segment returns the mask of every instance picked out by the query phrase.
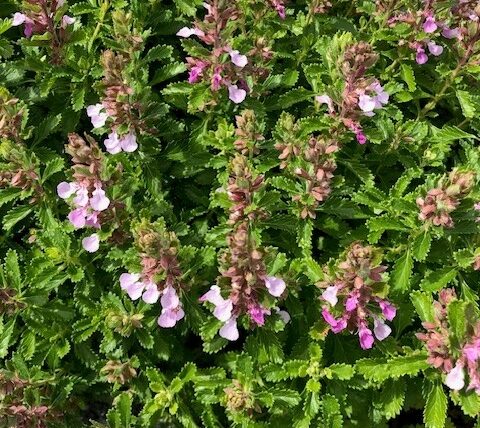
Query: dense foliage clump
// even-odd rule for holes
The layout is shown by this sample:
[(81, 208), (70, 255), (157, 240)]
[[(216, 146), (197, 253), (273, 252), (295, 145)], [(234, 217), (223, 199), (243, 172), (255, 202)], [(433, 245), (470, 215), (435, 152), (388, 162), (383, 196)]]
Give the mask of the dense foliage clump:
[(273, 427), (314, 428), (424, 426), (428, 428), (480, 427), (480, 85), (480, 7), (477, 0), (229, 0), (8, 0), (0, 3), (0, 348), (0, 427)]

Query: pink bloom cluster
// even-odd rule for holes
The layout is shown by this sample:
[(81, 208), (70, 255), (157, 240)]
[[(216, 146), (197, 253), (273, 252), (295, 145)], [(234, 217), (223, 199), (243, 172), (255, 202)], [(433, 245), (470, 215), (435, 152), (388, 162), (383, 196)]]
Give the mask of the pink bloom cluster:
[(359, 98), (358, 105), (365, 115), (370, 117), (375, 115), (374, 110), (380, 109), (387, 104), (389, 99), (389, 95), (384, 89), (380, 83), (376, 80), (366, 88), (359, 94)]
[(126, 291), (129, 296), (132, 300), (136, 300), (141, 297), (144, 302), (148, 304), (154, 304), (160, 299), (162, 310), (157, 322), (160, 327), (167, 328), (174, 327), (177, 321), (181, 320), (185, 314), (175, 288), (170, 285), (159, 291), (157, 284), (147, 279), (141, 280), (141, 274), (124, 273), (120, 275), (120, 283), (122, 290)]
[[(64, 0), (52, 0), (48, 8), (46, 0), (37, 0), (40, 5), (45, 5), (45, 8), (40, 12), (34, 12), (26, 11), (25, 13), (17, 12), (13, 15), (12, 22), (12, 26), (19, 26), (24, 24), (24, 35), (29, 38), (34, 34), (43, 34), (51, 30), (50, 24), (53, 22), (53, 18), (59, 8), (63, 6), (65, 2)], [(68, 25), (72, 25), (76, 19), (64, 14), (61, 19), (60, 26), (62, 30), (66, 29)]]
[[(216, 318), (224, 323), (219, 331), (219, 335), (227, 340), (234, 341), (239, 338), (239, 333), (237, 323), (237, 319), (240, 315), (240, 311), (231, 298), (224, 299), (221, 294), (220, 286), (213, 285), (207, 293), (200, 297), (200, 302), (208, 302), (214, 305), (214, 309), (213, 314)], [(265, 322), (265, 316), (271, 314), (270, 310), (265, 308), (259, 303), (252, 303), (248, 305), (247, 312), (251, 320), (259, 326), (263, 326)], [(285, 290), (286, 286), (285, 282), (280, 278), (268, 275), (265, 279), (265, 286), (267, 290), (272, 296), (277, 297), (281, 296)], [(290, 315), (286, 312), (276, 308), (276, 312), (286, 324), (290, 319)]]
[[(244, 82), (238, 82), (234, 84), (225, 79), (222, 75), (223, 66), (220, 64), (213, 68), (213, 74), (211, 78), (211, 87), (213, 91), (217, 91), (224, 85), (227, 87), (230, 100), (237, 104), (238, 104), (244, 101), (246, 97), (248, 88)], [(188, 82), (192, 84), (198, 82), (207, 68), (211, 68), (212, 64), (207, 61), (199, 59), (189, 58), (187, 60), (190, 70), (188, 80)], [(247, 56), (242, 54), (237, 50), (233, 50), (225, 47), (223, 50), (229, 54), (231, 63), (240, 69), (244, 68), (248, 64), (248, 60)], [(184, 27), (177, 32), (177, 36), (187, 38), (194, 35), (200, 37), (200, 38), (205, 37), (205, 33), (201, 30), (197, 28), (192, 28)]]
[(438, 368), (443, 371), (446, 375), (444, 382), (451, 390), (461, 390), (466, 386), (465, 378), (468, 373), (469, 381), (467, 390), (475, 390), (476, 394), (480, 394), (480, 320), (468, 325), (466, 337), (460, 342), (459, 347), (454, 349), (452, 341), (450, 339), (450, 327), (447, 314), (448, 305), (457, 298), (453, 289), (445, 289), (440, 291), (439, 296), (439, 300), (434, 302), (434, 318), (433, 322), (424, 322), (423, 325), (427, 332), (425, 333), (417, 333), (417, 337), (425, 343), (429, 354), (428, 361), (433, 367)]
[[(373, 117), (375, 114), (374, 110), (382, 109), (389, 101), (389, 95), (377, 79), (376, 79), (366, 87), (360, 87), (355, 90), (355, 94), (353, 95), (357, 101), (358, 108), (364, 116)], [(362, 145), (366, 143), (367, 139), (359, 122), (349, 118), (344, 118), (344, 123), (355, 135), (358, 143)], [(336, 116), (336, 110), (334, 102), (328, 95), (324, 94), (315, 97), (316, 102), (327, 105), (329, 115)], [(338, 114), (342, 114), (341, 110)]]
[[(248, 53), (250, 57), (232, 48), (230, 44), (231, 34), (226, 39), (223, 31), (229, 22), (236, 20), (240, 13), (235, 4), (225, 3), (222, 7), (216, 2), (207, 3), (203, 6), (208, 10), (202, 22), (196, 21), (193, 27), (183, 27), (177, 32), (177, 36), (185, 38), (196, 36), (204, 43), (212, 47), (211, 53), (200, 58), (187, 57), (187, 66), (189, 70), (188, 82), (194, 84), (201, 81), (208, 82), (212, 91), (216, 92), (223, 88), (227, 89), (229, 99), (236, 104), (242, 103), (250, 91), (246, 78), (264, 74), (264, 70), (260, 66), (251, 64), (258, 49), (253, 49)], [(259, 49), (258, 52), (264, 60), (271, 56), (267, 49)]]
[(281, 19), (285, 19), (286, 17), (286, 13), (285, 6), (283, 0), (269, 0), (271, 5), (275, 10), (278, 14), (278, 15)]
[[(371, 251), (369, 247), (363, 247), (358, 243), (353, 245), (347, 256), (347, 260), (339, 264), (342, 274), (331, 281), (327, 281), (320, 285), (327, 285), (320, 298), (329, 304), (323, 307), (322, 316), (329, 325), (333, 333), (337, 334), (346, 329), (352, 332), (357, 331), (361, 348), (366, 349), (372, 348), (375, 339), (382, 341), (390, 335), (392, 330), (385, 322), (385, 320), (392, 321), (396, 315), (396, 308), (387, 300), (374, 295), (373, 286), (383, 280), (381, 275), (385, 270), (384, 266), (371, 267)], [(332, 314), (332, 309), (340, 315), (336, 317)], [(373, 320), (373, 333), (370, 327), (370, 320)]]
[[(138, 145), (135, 132), (131, 130), (126, 134), (120, 136), (114, 129), (108, 136), (104, 143), (107, 151), (111, 154), (116, 154), (122, 152), (132, 152), (137, 151)], [(87, 106), (87, 114), (94, 128), (100, 128), (104, 127), (109, 117), (109, 116), (103, 104), (98, 103), (98, 104)]]
[[(100, 228), (99, 214), (110, 206), (110, 200), (106, 195), (101, 182), (96, 182), (92, 185), (86, 182), (61, 182), (57, 187), (57, 195), (63, 199), (68, 200), (73, 206), (73, 210), (68, 214), (68, 219), (73, 226), (78, 229), (86, 227)], [(82, 244), (84, 249), (89, 252), (96, 252), (99, 247), (99, 236), (95, 233), (90, 236), (83, 239)]]

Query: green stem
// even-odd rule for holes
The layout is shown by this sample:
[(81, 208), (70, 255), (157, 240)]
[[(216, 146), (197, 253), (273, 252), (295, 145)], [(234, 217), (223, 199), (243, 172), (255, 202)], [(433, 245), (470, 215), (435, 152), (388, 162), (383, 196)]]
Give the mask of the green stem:
[(94, 42), (98, 36), (99, 33), (104, 21), (107, 12), (109, 7), (109, 0), (105, 0), (102, 4), (100, 9), (99, 18), (98, 22), (90, 40), (88, 46), (88, 52), (91, 52)]

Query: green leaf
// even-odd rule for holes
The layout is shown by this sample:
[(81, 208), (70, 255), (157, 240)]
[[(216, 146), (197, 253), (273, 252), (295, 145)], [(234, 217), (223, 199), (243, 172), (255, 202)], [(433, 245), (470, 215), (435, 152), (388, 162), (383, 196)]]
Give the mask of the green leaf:
[(35, 129), (34, 135), (35, 135), (34, 141), (34, 145), (35, 145), (41, 142), (48, 136), (53, 133), (60, 123), (62, 118), (61, 113), (56, 115), (48, 115)]
[(466, 318), (468, 303), (458, 300), (453, 300), (448, 304), (447, 311), (447, 315), (450, 326), (449, 332), (459, 346), (460, 346), (464, 339), (467, 327), (467, 320)]
[(426, 403), (424, 411), (424, 421), (426, 428), (444, 428), (445, 426), (447, 409), (447, 398), (443, 389), (443, 386), (439, 383), (430, 383), (427, 387), (426, 398)]
[[(472, 390), (473, 391), (463, 392), (463, 391), (458, 394), (454, 394), (459, 403), (463, 411), (467, 415), (474, 417), (480, 415), (480, 396)], [(453, 396), (453, 390), (452, 393)]]
[(410, 279), (413, 267), (413, 261), (411, 251), (409, 248), (406, 251), (397, 261), (392, 272), (391, 281), (392, 286), (395, 291), (403, 292), (407, 291), (410, 287)]
[(413, 258), (418, 261), (424, 261), (426, 258), (430, 249), (431, 244), (432, 240), (432, 236), (428, 230), (423, 231), (425, 232), (416, 237), (413, 243), (412, 252)]
[(337, 378), (341, 380), (347, 380), (353, 377), (355, 370), (354, 366), (349, 365), (345, 364), (337, 363), (338, 364), (333, 364), (326, 368), (324, 370), (325, 375), (328, 379)]
[(433, 322), (435, 318), (432, 295), (424, 293), (416, 290), (411, 293), (411, 299), (416, 311), (420, 318), (424, 322)]
[(18, 256), (15, 250), (10, 249), (7, 253), (5, 260), (5, 272), (8, 283), (8, 286), (14, 287), (19, 293), (21, 291), (22, 281), (18, 259)]
[(378, 382), (381, 382), (390, 378), (398, 378), (406, 375), (411, 376), (416, 375), (419, 371), (424, 370), (430, 367), (427, 361), (426, 353), (422, 352), (404, 356), (393, 357), (393, 358), (387, 360), (383, 359), (367, 359), (359, 360), (356, 365), (356, 370), (367, 379)]
[(405, 380), (402, 378), (394, 380), (388, 380), (380, 392), (380, 398), (379, 403), (382, 407), (382, 411), (387, 419), (391, 419), (398, 415), (401, 411), (405, 400), (406, 386)]
[(468, 91), (457, 90), (456, 93), (458, 99), (464, 116), (467, 118), (471, 118), (475, 117), (476, 110), (475, 105), (471, 96), (471, 93), (467, 92)]
[(184, 73), (187, 69), (184, 63), (175, 62), (170, 64), (169, 64), (162, 67), (156, 72), (150, 84), (153, 85), (163, 82), (179, 74)]
[(413, 92), (415, 91), (417, 87), (414, 74), (413, 69), (410, 65), (403, 63), (401, 65), (401, 69), (400, 74), (402, 78), (407, 84), (409, 92)]
[(445, 126), (441, 129), (433, 128), (433, 132), (432, 141), (445, 142), (450, 141), (454, 141), (460, 139), (479, 139), (474, 135), (466, 132), (457, 127), (453, 126)]
[(3, 227), (5, 231), (9, 231), (11, 229), (20, 221), (29, 215), (32, 211), (32, 206), (17, 206), (10, 210), (3, 218)]
[(16, 199), (17, 197), (21, 196), (22, 192), (22, 189), (13, 187), (6, 187), (8, 188), (0, 189), (0, 206), (1, 206), (6, 203)]
[(3, 316), (0, 320), (0, 358), (4, 358), (8, 352), (8, 348), (10, 344), (11, 338), (15, 324), (15, 318), (11, 318), (6, 324), (3, 324)]
[(433, 271), (432, 271), (421, 281), (420, 286), (422, 290), (427, 291), (433, 292), (438, 291), (443, 288), (454, 279), (457, 275), (458, 269), (454, 267), (447, 267)]
[(291, 90), (281, 95), (277, 98), (271, 97), (267, 107), (267, 111), (271, 110), (275, 110), (284, 109), (289, 107), (295, 104), (313, 98), (314, 93), (302, 87), (300, 87)]
[(61, 171), (64, 167), (64, 161), (63, 159), (59, 157), (55, 157), (55, 158), (47, 162), (44, 170), (42, 176), (42, 182), (44, 182), (51, 176), (56, 173)]

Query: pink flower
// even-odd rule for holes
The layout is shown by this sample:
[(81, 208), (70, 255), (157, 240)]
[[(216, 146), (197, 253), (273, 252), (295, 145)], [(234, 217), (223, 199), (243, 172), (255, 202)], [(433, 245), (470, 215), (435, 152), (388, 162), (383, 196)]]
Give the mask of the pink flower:
[(474, 208), (475, 210), (479, 210), (480, 212), (480, 202), (478, 202), (474, 204)]
[(197, 60), (196, 64), (191, 68), (189, 73), (188, 82), (192, 84), (197, 82), (202, 75), (205, 68), (206, 68), (207, 64), (208, 63), (202, 62), (204, 61)]
[(33, 21), (29, 18), (27, 17), (25, 21), (24, 34), (27, 38), (31, 37), (33, 33), (34, 26)]
[(381, 108), (388, 103), (389, 99), (389, 95), (378, 81), (377, 81), (370, 85), (370, 89), (374, 91), (377, 94), (374, 96), (375, 104), (375, 109), (379, 109)]
[(368, 95), (360, 95), (358, 104), (361, 110), (365, 112), (372, 112), (374, 109), (376, 105), (375, 99), (372, 97)]
[(427, 45), (429, 51), (432, 55), (437, 56), (441, 55), (443, 52), (443, 47), (439, 45), (437, 45), (433, 42), (428, 42)]
[(87, 107), (87, 114), (90, 118), (92, 124), (94, 128), (100, 128), (104, 126), (108, 118), (108, 114), (104, 111), (101, 111), (105, 109), (104, 108), (102, 104), (94, 104), (96, 105), (91, 105)]
[(72, 25), (76, 20), (76, 19), (67, 15), (64, 15), (62, 18), (62, 28), (66, 29), (65, 28), (69, 25)]
[(237, 85), (230, 85), (228, 88), (229, 95), (229, 99), (235, 103), (238, 104), (244, 101), (246, 97), (247, 93), (244, 89), (239, 89)]
[(180, 37), (187, 38), (193, 35), (199, 36), (200, 37), (204, 36), (205, 34), (202, 30), (195, 28), (182, 27), (176, 34), (176, 35)]
[(86, 226), (93, 227), (98, 229), (100, 228), (100, 224), (98, 220), (98, 214), (100, 214), (96, 211), (92, 211), (91, 213), (87, 214), (86, 219)]
[(356, 309), (358, 305), (358, 297), (357, 293), (353, 292), (349, 294), (349, 296), (345, 302), (345, 309), (350, 312)]
[(12, 26), (18, 26), (22, 24), (26, 21), (27, 17), (23, 14), (19, 12), (16, 12), (13, 17), (12, 22)]
[(140, 277), (140, 274), (122, 273), (119, 279), (121, 287), (122, 290), (126, 290), (133, 284), (139, 281)]
[(446, 386), (453, 390), (461, 390), (465, 384), (464, 379), (465, 375), (463, 367), (457, 362), (456, 366), (448, 373), (446, 377), (444, 382)]
[(211, 80), (211, 87), (213, 91), (216, 91), (220, 89), (222, 81), (223, 80), (221, 74), (220, 75), (221, 69), (220, 67), (216, 67), (214, 71), (214, 73)]
[(248, 312), (249, 314), (251, 319), (259, 326), (263, 326), (265, 322), (265, 315), (270, 315), (270, 311), (265, 308), (262, 305), (258, 304), (256, 305), (249, 305)]
[(375, 318), (374, 321), (374, 333), (376, 338), (381, 341), (388, 337), (391, 333), (391, 328), (387, 325), (381, 319)]
[(362, 145), (366, 144), (367, 140), (366, 136), (365, 135), (361, 129), (355, 134), (356, 136), (357, 142)]
[(428, 61), (428, 57), (426, 54), (424, 49), (420, 47), (418, 47), (416, 53), (416, 62), (421, 65), (426, 63)]
[(235, 317), (232, 317), (225, 323), (219, 331), (219, 335), (224, 338), (230, 341), (234, 341), (238, 339), (239, 337), (239, 333), (237, 325), (237, 321)]
[(323, 95), (319, 95), (315, 97), (315, 100), (320, 104), (326, 104), (328, 108), (329, 113), (334, 113), (335, 111), (332, 99), (327, 95), (325, 94)]
[(340, 332), (346, 328), (346, 320), (342, 318), (338, 320), (336, 320), (333, 316), (327, 309), (323, 309), (322, 311), (322, 315), (324, 319), (331, 327), (332, 331), (336, 334)]
[(364, 325), (359, 328), (359, 339), (361, 348), (365, 350), (372, 348), (374, 342), (374, 338), (370, 329), (369, 329)]
[(338, 287), (336, 286), (330, 286), (326, 288), (326, 289), (322, 294), (322, 298), (329, 303), (330, 303), (331, 306), (335, 306), (337, 304), (338, 300), (337, 294), (338, 292)]
[(65, 199), (69, 198), (71, 196), (76, 192), (78, 188), (76, 184), (77, 183), (75, 183), (62, 182), (57, 185), (57, 193), (60, 198)]
[(220, 293), (220, 289), (217, 285), (213, 285), (208, 292), (201, 296), (199, 300), (202, 302), (207, 301), (215, 305), (215, 308), (213, 313), (215, 317), (221, 321), (227, 321), (231, 316), (233, 308), (233, 302), (229, 299), (223, 299)]
[(265, 280), (265, 285), (271, 295), (277, 297), (281, 296), (285, 290), (286, 286), (286, 285), (282, 278), (278, 278), (274, 276), (267, 276)]
[(136, 134), (132, 131), (127, 134), (121, 139), (121, 146), (123, 150), (124, 151), (129, 153), (132, 152), (136, 151), (138, 147), (138, 143), (136, 141)]
[(378, 303), (381, 309), (384, 316), (387, 320), (391, 321), (395, 318), (396, 314), (396, 307), (387, 301), (385, 300), (380, 300)]
[(145, 290), (142, 295), (142, 299), (145, 303), (152, 304), (156, 303), (160, 297), (160, 293), (156, 284), (152, 282), (149, 283), (145, 285)]
[(463, 354), (468, 361), (472, 363), (476, 362), (480, 357), (480, 340), (479, 340), (474, 343), (467, 344), (462, 350)]
[(88, 189), (84, 187), (77, 186), (78, 188), (75, 195), (76, 195), (73, 201), (74, 204), (79, 207), (85, 207), (89, 204)]
[(125, 289), (128, 295), (132, 300), (136, 300), (140, 298), (143, 292), (145, 287), (143, 283), (144, 282), (135, 282), (126, 287)]
[(423, 25), (423, 29), (425, 33), (432, 33), (436, 31), (438, 27), (435, 20), (433, 16), (428, 16), (425, 21)]
[(95, 233), (87, 237), (82, 240), (82, 245), (84, 249), (88, 252), (92, 253), (96, 252), (99, 248), (100, 241), (99, 236)]
[(220, 289), (217, 285), (213, 285), (208, 292), (207, 292), (199, 298), (200, 303), (201, 302), (205, 302), (206, 301), (211, 303), (215, 305), (216, 306), (222, 304), (224, 301), (220, 293)]
[(216, 305), (213, 313), (216, 318), (221, 321), (227, 321), (231, 317), (233, 309), (233, 302), (229, 299), (227, 299), (222, 302)]
[(73, 226), (78, 229), (84, 227), (86, 222), (86, 217), (87, 213), (85, 208), (80, 207), (70, 212), (68, 216), (68, 219)]
[(106, 210), (109, 206), (110, 205), (110, 201), (108, 197), (106, 197), (105, 192), (100, 188), (96, 188), (96, 190), (92, 192), (92, 196), (90, 199), (90, 206), (96, 211), (102, 211)]
[(175, 326), (176, 322), (183, 318), (185, 314), (182, 308), (180, 307), (173, 309), (163, 309), (160, 316), (157, 321), (159, 326), (165, 328), (170, 328)]
[(178, 307), (180, 302), (177, 294), (175, 290), (172, 286), (168, 286), (163, 290), (163, 294), (161, 298), (161, 304), (162, 308), (167, 309), (173, 309), (177, 307)]
[(458, 28), (451, 29), (447, 27), (444, 27), (442, 31), (442, 36), (448, 39), (458, 38), (460, 34)]
[(275, 310), (276, 312), (285, 324), (289, 323), (291, 321), (291, 317), (287, 311), (283, 310), (281, 310), (277, 307), (275, 307)]
[(120, 137), (114, 130), (108, 136), (104, 143), (107, 150), (110, 154), (116, 154), (121, 152), (122, 150), (126, 152), (134, 152), (138, 147), (136, 140), (136, 135), (132, 130), (127, 134)]
[(230, 57), (233, 64), (241, 68), (245, 67), (247, 65), (248, 61), (247, 56), (245, 55), (240, 54), (238, 50), (233, 50), (229, 52)]

